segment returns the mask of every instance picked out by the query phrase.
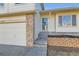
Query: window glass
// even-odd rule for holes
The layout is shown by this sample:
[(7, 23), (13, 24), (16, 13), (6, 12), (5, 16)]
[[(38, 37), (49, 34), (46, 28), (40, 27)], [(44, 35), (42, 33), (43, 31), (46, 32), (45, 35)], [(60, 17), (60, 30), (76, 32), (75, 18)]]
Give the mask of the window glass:
[(0, 3), (0, 8), (1, 10), (4, 6), (4, 3)]
[(48, 18), (42, 18), (42, 30), (47, 30), (48, 26)]
[(72, 26), (76, 26), (76, 15), (72, 15)]
[(62, 19), (63, 23), (63, 26), (71, 26), (71, 16), (63, 16), (63, 21)]
[(70, 26), (76, 26), (76, 15), (67, 15), (63, 16), (59, 16), (59, 21), (58, 19), (59, 26), (67, 26), (65, 27)]
[(59, 20), (58, 23), (59, 21), (59, 26), (62, 26), (62, 16), (59, 16)]

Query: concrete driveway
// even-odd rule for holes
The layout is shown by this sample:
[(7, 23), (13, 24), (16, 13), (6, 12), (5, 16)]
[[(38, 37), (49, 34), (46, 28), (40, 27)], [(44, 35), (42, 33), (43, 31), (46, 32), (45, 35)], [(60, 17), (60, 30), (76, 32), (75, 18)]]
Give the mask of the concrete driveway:
[(46, 56), (47, 55), (46, 52), (47, 51), (46, 47), (36, 47), (36, 46), (32, 48), (23, 47), (19, 46), (6, 45), (0, 45), (0, 56)]

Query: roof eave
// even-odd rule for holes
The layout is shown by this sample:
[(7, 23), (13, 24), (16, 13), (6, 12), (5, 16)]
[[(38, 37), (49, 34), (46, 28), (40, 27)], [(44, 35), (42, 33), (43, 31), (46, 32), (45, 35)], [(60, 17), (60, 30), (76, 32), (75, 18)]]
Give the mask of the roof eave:
[(79, 8), (62, 8), (60, 9), (56, 9), (52, 10), (40, 11), (41, 15), (43, 13), (49, 13), (50, 12), (55, 13), (60, 12), (71, 11), (79, 11)]
[(1, 17), (13, 16), (25, 15), (35, 14), (35, 11), (33, 10), (29, 10), (31, 11), (27, 11), (15, 12), (11, 12), (0, 14), (0, 18)]

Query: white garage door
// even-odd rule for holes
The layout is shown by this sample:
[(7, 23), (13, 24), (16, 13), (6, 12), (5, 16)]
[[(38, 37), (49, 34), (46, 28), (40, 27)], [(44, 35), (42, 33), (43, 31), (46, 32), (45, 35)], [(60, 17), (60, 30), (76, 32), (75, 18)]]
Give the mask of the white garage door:
[(0, 24), (0, 44), (5, 44), (12, 45), (25, 46), (26, 46), (26, 24), (24, 23), (11, 23), (9, 24)]

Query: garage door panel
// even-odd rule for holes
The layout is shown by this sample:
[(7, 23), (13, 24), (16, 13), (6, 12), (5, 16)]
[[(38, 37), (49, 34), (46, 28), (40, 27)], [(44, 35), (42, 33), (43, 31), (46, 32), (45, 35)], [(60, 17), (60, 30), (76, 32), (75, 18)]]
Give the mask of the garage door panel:
[(15, 23), (11, 24), (0, 24), (0, 44), (2, 44), (15, 45), (26, 46), (26, 24), (24, 23)]

